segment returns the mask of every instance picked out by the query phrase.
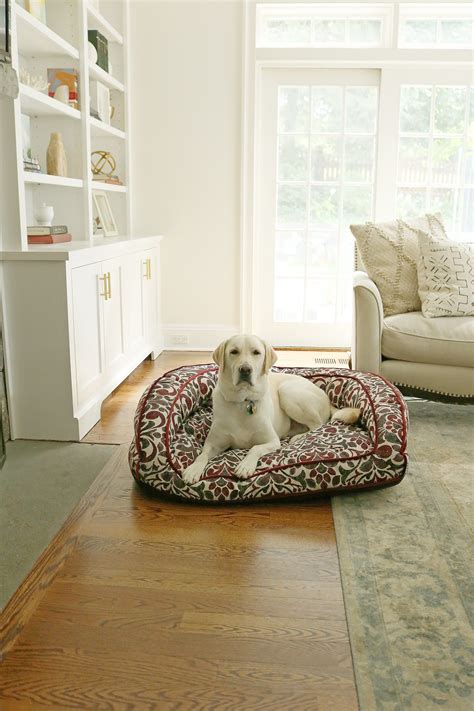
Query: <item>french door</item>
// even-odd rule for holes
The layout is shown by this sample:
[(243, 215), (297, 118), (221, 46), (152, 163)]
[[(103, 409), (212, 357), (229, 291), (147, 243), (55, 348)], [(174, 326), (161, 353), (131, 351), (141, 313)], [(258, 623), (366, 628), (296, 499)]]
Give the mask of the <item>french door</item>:
[(354, 244), (348, 225), (371, 219), (373, 215), (379, 102), (379, 69), (269, 69), (262, 71), (260, 124), (258, 134), (257, 224), (258, 240), (257, 268), (258, 282), (254, 309), (257, 332), (275, 345), (326, 346), (349, 346), (351, 337), (352, 277), (354, 266)]

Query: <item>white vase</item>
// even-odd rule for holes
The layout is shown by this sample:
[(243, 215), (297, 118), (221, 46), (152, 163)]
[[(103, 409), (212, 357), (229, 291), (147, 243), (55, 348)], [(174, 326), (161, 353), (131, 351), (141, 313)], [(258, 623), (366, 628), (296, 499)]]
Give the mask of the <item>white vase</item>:
[(41, 207), (37, 208), (34, 214), (35, 219), (39, 226), (51, 226), (54, 216), (54, 210), (53, 206), (49, 206), (43, 203)]
[(54, 94), (54, 98), (64, 104), (69, 104), (69, 87), (65, 84), (61, 84), (56, 89)]
[(62, 144), (61, 134), (57, 132), (52, 132), (47, 151), (47, 173), (51, 175), (67, 177), (67, 162), (66, 155), (63, 143)]

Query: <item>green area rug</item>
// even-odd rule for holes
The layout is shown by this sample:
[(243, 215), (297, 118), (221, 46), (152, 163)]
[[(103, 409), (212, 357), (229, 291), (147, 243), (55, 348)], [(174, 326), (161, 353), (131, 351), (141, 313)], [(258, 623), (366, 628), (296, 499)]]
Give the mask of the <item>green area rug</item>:
[(410, 417), (409, 448), (410, 462), (409, 471), (404, 480), (394, 488), (337, 497), (332, 500), (345, 602), (361, 711), (401, 711), (405, 709), (460, 711), (474, 708), (472, 677), (474, 666), (472, 622), (472, 528), (474, 407), (412, 401), (409, 405)]
[(0, 611), (31, 569), (37, 559), (52, 539), (115, 450), (115, 445), (28, 441), (18, 440), (6, 444), (7, 459), (0, 473)]

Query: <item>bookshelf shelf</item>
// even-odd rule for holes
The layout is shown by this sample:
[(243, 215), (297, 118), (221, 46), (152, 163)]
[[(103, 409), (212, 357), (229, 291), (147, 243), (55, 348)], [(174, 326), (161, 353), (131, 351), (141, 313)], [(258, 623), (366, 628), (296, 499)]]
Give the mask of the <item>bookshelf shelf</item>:
[(126, 136), (125, 132), (101, 121), (92, 117), (90, 119), (90, 125), (91, 135), (95, 137), (113, 137), (125, 140)]
[(82, 179), (71, 178), (67, 177), (49, 175), (47, 174), (30, 172), (24, 171), (24, 179), (25, 183), (41, 185), (48, 185), (62, 187), (82, 188), (84, 183)]
[(116, 90), (120, 92), (124, 92), (125, 88), (123, 83), (105, 71), (97, 65), (89, 62), (89, 73), (92, 79), (99, 81), (107, 86), (111, 89)]
[(122, 193), (127, 193), (127, 186), (123, 185), (118, 185), (110, 183), (107, 183), (99, 181), (93, 181), (92, 188), (93, 191), (102, 191), (102, 190), (111, 192)]
[(32, 117), (45, 116), (67, 116), (74, 119), (81, 119), (81, 112), (41, 92), (21, 83), (20, 88), (20, 98), (21, 112)]
[(112, 25), (95, 7), (88, 3), (87, 6), (87, 10), (89, 22), (89, 29), (97, 29), (107, 38), (109, 42), (113, 42), (122, 45), (123, 43), (123, 37)]
[(19, 5), (15, 5), (16, 23), (18, 38), (18, 50), (20, 54), (33, 57), (48, 56), (48, 57), (59, 56), (68, 56), (74, 59), (79, 59), (79, 51), (69, 43), (43, 23), (37, 19), (26, 10)]

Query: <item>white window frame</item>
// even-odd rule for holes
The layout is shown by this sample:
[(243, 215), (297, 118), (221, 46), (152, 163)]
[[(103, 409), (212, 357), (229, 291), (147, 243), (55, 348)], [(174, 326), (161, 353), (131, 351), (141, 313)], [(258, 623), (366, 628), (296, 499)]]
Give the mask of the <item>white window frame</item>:
[[(440, 26), (442, 21), (451, 20), (468, 20), (473, 21), (473, 7), (472, 3), (430, 3), (408, 2), (406, 3), (400, 3), (399, 18), (399, 35), (400, 39), (398, 45), (401, 48), (439, 48), (458, 49), (459, 45), (447, 43), (437, 42), (440, 35)], [(405, 44), (401, 37), (401, 29), (404, 22), (411, 20), (431, 20), (436, 22), (437, 26), (435, 43), (431, 44), (427, 43), (418, 43), (420, 44), (409, 43)]]
[[(347, 48), (256, 48), (256, 0), (248, 0), (244, 9), (243, 37), (244, 41), (243, 70), (243, 91), (241, 175), (240, 326), (242, 332), (252, 332), (257, 322), (256, 301), (259, 297), (259, 223), (257, 186), (260, 168), (258, 158), (259, 107), (261, 98), (262, 71), (267, 67), (371, 68), (381, 70), (380, 90), (379, 137), (377, 160), (377, 175), (381, 174), (387, 165), (397, 166), (398, 153), (399, 90), (395, 88), (400, 82), (400, 71), (408, 71), (409, 80), (401, 83), (416, 83), (413, 78), (429, 68), (435, 70), (437, 79), (433, 83), (471, 83), (472, 52), (464, 49), (414, 48), (398, 49), (399, 3), (389, 2), (393, 7), (392, 43), (390, 47), (370, 49)], [(381, 187), (376, 186), (374, 215), (376, 220), (394, 218), (398, 170), (385, 172), (386, 179)], [(383, 135), (394, 136), (395, 140), (382, 140)]]

